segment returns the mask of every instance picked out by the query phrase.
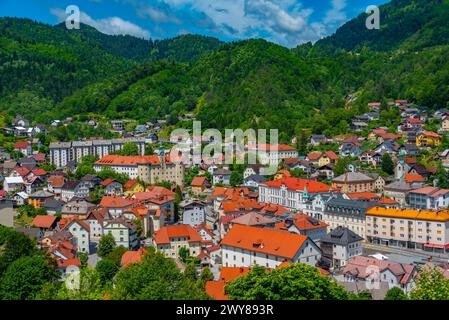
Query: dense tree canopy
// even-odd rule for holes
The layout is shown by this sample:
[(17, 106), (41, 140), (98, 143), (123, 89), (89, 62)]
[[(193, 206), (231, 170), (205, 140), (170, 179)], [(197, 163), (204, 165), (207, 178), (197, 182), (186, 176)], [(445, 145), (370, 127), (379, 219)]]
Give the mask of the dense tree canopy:
[(293, 264), (288, 266), (275, 269), (267, 272), (263, 267), (256, 267), (246, 275), (238, 278), (230, 283), (226, 287), (226, 291), (232, 299), (243, 300), (339, 300), (348, 298), (348, 294), (343, 287), (342, 287), (329, 277), (321, 275), (316, 267), (309, 266), (304, 264)]

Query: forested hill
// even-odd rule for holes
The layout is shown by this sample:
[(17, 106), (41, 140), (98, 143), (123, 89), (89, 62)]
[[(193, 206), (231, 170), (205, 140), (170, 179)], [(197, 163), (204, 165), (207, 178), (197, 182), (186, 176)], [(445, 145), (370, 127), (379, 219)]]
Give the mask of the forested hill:
[[(409, 50), (420, 50), (427, 47), (438, 45), (449, 44), (449, 0), (394, 0), (380, 7), (380, 30), (368, 30), (365, 25), (368, 14), (362, 13), (356, 18), (347, 22), (337, 30), (335, 34), (318, 41), (314, 46), (310, 53), (313, 55), (326, 55), (340, 53), (344, 53), (348, 51), (359, 51), (365, 48), (376, 51), (389, 51), (398, 49)], [(305, 48), (310, 49), (313, 47), (309, 44), (298, 48), (303, 52)]]

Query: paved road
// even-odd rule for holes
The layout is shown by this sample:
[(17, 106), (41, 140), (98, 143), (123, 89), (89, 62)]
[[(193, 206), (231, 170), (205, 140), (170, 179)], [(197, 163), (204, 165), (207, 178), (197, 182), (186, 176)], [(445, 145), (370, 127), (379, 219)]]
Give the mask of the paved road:
[(444, 254), (428, 252), (420, 250), (416, 250), (400, 248), (383, 246), (374, 244), (363, 243), (364, 253), (369, 255), (379, 253), (389, 256), (392, 261), (399, 260), (396, 262), (409, 263), (423, 263), (427, 262), (429, 257), (432, 257), (432, 261), (436, 263), (441, 263), (448, 262), (449, 258), (449, 254)]

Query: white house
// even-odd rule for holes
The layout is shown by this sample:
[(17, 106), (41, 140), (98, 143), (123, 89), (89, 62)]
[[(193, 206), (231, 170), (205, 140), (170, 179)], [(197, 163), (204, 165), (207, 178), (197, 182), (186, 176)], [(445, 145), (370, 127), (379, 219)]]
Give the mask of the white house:
[(64, 230), (69, 231), (73, 235), (75, 243), (74, 244), (77, 248), (78, 252), (81, 252), (89, 254), (90, 252), (90, 230), (89, 225), (82, 221), (77, 218), (73, 218), (65, 225)]
[(7, 192), (11, 192), (17, 190), (22, 190), (24, 186), (24, 181), (22, 177), (5, 177), (4, 184), (4, 190)]
[(299, 262), (314, 266), (321, 259), (321, 250), (309, 237), (285, 231), (273, 229), (253, 227), (244, 225), (235, 224), (227, 233), (221, 242), (223, 267), (252, 267), (256, 265), (262, 266), (268, 268), (275, 268), (283, 262)]
[(189, 225), (193, 226), (205, 223), (206, 213), (205, 214), (206, 203), (199, 200), (194, 200), (190, 201), (184, 202), (179, 205), (182, 211), (183, 223), (185, 225)]

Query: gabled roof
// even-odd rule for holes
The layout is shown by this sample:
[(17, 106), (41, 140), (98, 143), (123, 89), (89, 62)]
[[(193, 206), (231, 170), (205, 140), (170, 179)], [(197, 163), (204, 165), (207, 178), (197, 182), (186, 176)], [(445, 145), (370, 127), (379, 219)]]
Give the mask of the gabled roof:
[(193, 187), (202, 187), (207, 181), (207, 177), (205, 176), (198, 176), (193, 178), (191, 184), (189, 184)]
[(250, 226), (260, 226), (272, 224), (276, 221), (272, 219), (264, 216), (255, 212), (249, 212), (251, 213), (244, 214), (238, 217), (231, 221), (231, 223), (236, 224), (238, 224)]
[(308, 192), (313, 193), (325, 192), (330, 191), (331, 187), (318, 181), (299, 178), (290, 177), (286, 178), (283, 178), (267, 182), (262, 184), (270, 187), (279, 188), (283, 185), (285, 185), (287, 189), (292, 190), (298, 191), (302, 191), (306, 188)]
[(65, 182), (65, 178), (61, 176), (52, 176), (47, 179), (48, 184), (56, 188), (62, 188)]
[(201, 237), (199, 233), (195, 229), (189, 225), (172, 225), (170, 226), (164, 226), (159, 230), (155, 232), (153, 237), (154, 241), (158, 244), (166, 244), (170, 243), (172, 238), (187, 237), (189, 242), (201, 242)]
[(18, 141), (14, 144), (14, 148), (17, 149), (25, 149), (29, 147), (30, 143), (27, 141)]
[(103, 197), (100, 203), (101, 208), (102, 207), (109, 208), (122, 208), (130, 206), (136, 203), (135, 199), (130, 199), (121, 197), (105, 196), (107, 197)]
[(322, 242), (330, 243), (338, 245), (346, 246), (355, 242), (363, 241), (364, 239), (363, 238), (347, 228), (340, 226), (338, 226), (338, 227), (325, 236), (319, 241)]
[(115, 182), (120, 183), (118, 182), (114, 179), (110, 178), (108, 178), (106, 179), (100, 183), (103, 187), (105, 187)]
[(306, 236), (296, 234), (273, 229), (260, 228), (235, 224), (228, 232), (222, 240), (221, 246), (230, 246), (235, 248), (239, 248), (251, 251), (260, 252), (290, 259), (294, 258), (308, 237)]
[(129, 265), (134, 264), (141, 263), (142, 259), (145, 254), (148, 254), (148, 250), (144, 248), (140, 248), (136, 251), (126, 251), (122, 256), (121, 260), (121, 264), (122, 268), (124, 268)]
[(56, 221), (56, 217), (51, 215), (37, 215), (33, 220), (31, 224), (32, 225), (33, 225), (36, 227), (49, 229), (50, 228), (54, 225)]
[(370, 177), (362, 173), (358, 172), (348, 172), (337, 177), (332, 180), (333, 182), (344, 183), (353, 183), (369, 181), (373, 181), (373, 178)]
[(68, 230), (68, 227), (74, 223), (76, 223), (78, 224), (85, 229), (85, 230), (90, 231), (90, 228), (88, 224), (81, 220), (76, 217), (73, 217), (68, 220), (63, 229), (64, 230)]
[(123, 186), (125, 190), (129, 190), (132, 189), (135, 185), (139, 184), (139, 181), (135, 179), (131, 180), (130, 180), (126, 182)]

